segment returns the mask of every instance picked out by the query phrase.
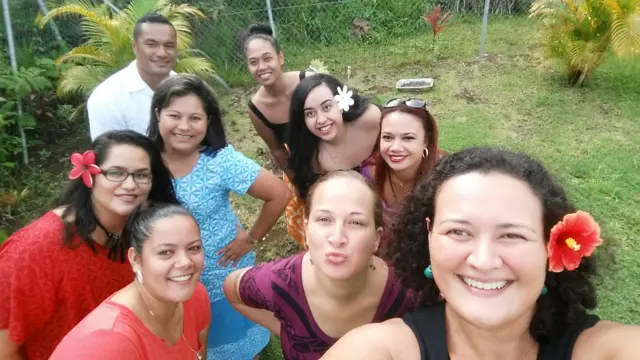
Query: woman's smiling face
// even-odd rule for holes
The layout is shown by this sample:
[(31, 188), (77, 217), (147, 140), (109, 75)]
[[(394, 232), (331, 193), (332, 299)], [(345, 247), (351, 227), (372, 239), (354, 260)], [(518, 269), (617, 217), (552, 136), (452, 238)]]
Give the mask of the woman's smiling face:
[(543, 214), (541, 201), (527, 184), (510, 176), (495, 172), (487, 174), (473, 172), (451, 178), (441, 186), (436, 199), (435, 214), (429, 236), (429, 246), (433, 276), (448, 305), (467, 322), (483, 328), (496, 328), (517, 320), (532, 316), (536, 303), (544, 285), (547, 263), (546, 238), (543, 232)]

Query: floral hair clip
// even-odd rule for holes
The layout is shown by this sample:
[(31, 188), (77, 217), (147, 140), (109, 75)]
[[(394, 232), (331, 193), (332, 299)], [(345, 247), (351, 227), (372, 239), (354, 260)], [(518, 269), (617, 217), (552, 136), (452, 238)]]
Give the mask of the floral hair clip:
[(92, 188), (93, 182), (92, 175), (95, 175), (101, 173), (101, 169), (95, 165), (96, 158), (95, 154), (92, 150), (88, 150), (83, 154), (77, 153), (73, 153), (70, 158), (71, 162), (74, 166), (69, 175), (69, 179), (73, 180), (77, 179), (81, 176), (84, 183), (88, 188)]
[(571, 271), (576, 269), (580, 264), (582, 257), (587, 257), (591, 256), (597, 246), (603, 243), (600, 237), (600, 227), (590, 214), (579, 210), (578, 212), (565, 215), (563, 219), (551, 229), (549, 241), (547, 247), (549, 259), (549, 271), (556, 272), (561, 272), (565, 269)]
[(353, 91), (349, 90), (349, 92), (346, 85), (344, 85), (342, 89), (339, 87), (337, 88), (338, 94), (334, 96), (334, 97), (338, 104), (338, 107), (344, 112), (348, 111), (351, 105), (354, 105), (354, 101), (352, 97), (353, 95)]

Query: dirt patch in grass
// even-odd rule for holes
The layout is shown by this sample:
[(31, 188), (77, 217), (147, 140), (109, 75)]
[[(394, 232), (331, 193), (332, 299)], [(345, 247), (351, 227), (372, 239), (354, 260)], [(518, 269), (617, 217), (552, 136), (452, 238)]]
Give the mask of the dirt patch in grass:
[(467, 104), (479, 104), (484, 102), (486, 101), (482, 99), (482, 97), (472, 90), (466, 87), (464, 87), (460, 92), (456, 94), (456, 98), (464, 100)]

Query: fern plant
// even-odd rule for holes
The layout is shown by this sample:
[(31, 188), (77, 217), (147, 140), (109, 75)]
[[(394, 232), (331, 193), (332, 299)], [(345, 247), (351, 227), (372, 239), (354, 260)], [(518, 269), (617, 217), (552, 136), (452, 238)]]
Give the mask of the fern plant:
[(546, 57), (561, 60), (566, 70), (569, 82), (573, 85), (581, 85), (590, 78), (595, 70), (603, 61), (610, 48), (614, 55), (622, 57), (632, 57), (640, 54), (640, 0), (535, 0), (530, 9), (530, 17), (537, 17), (541, 19), (542, 29), (541, 34), (545, 50)]
[(15, 71), (4, 63), (0, 63), (0, 86), (3, 96), (0, 100), (0, 169), (14, 167), (13, 157), (21, 151), (23, 152), (23, 161), (26, 165), (29, 161), (26, 135), (24, 129), (33, 129), (36, 124), (36, 119), (31, 113), (19, 111), (20, 103), (27, 95), (33, 92), (42, 92), (54, 86), (46, 76), (46, 70), (37, 67), (23, 68)]
[(62, 73), (58, 88), (58, 96), (67, 96), (79, 94), (87, 97), (95, 87), (112, 74), (125, 67), (135, 58), (132, 48), (132, 34), (136, 21), (148, 12), (160, 13), (169, 19), (176, 29), (178, 57), (174, 71), (199, 75), (205, 79), (215, 79), (222, 81), (215, 73), (212, 63), (206, 55), (193, 48), (194, 39), (189, 20), (193, 18), (205, 18), (204, 14), (195, 7), (188, 5), (174, 5), (168, 0), (134, 0), (125, 8), (120, 11), (115, 10), (101, 1), (85, 0), (64, 0), (62, 6), (52, 9), (47, 15), (37, 18), (41, 27), (54, 18), (68, 16), (80, 16), (85, 43), (73, 49), (56, 60), (58, 64), (72, 64), (69, 68)]

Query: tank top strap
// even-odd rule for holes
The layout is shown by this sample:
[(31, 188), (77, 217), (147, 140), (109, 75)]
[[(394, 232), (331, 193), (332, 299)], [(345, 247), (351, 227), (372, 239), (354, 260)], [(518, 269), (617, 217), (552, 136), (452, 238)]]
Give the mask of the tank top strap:
[(273, 127), (274, 124), (269, 121), (266, 117), (255, 105), (251, 100), (249, 100), (248, 105), (249, 108), (263, 123), (270, 128), (274, 128)]
[(419, 309), (407, 314), (403, 317), (403, 321), (409, 326), (414, 333), (419, 344), (421, 356), (421, 360), (449, 360), (449, 356), (446, 341), (445, 322), (444, 301), (439, 303)]

